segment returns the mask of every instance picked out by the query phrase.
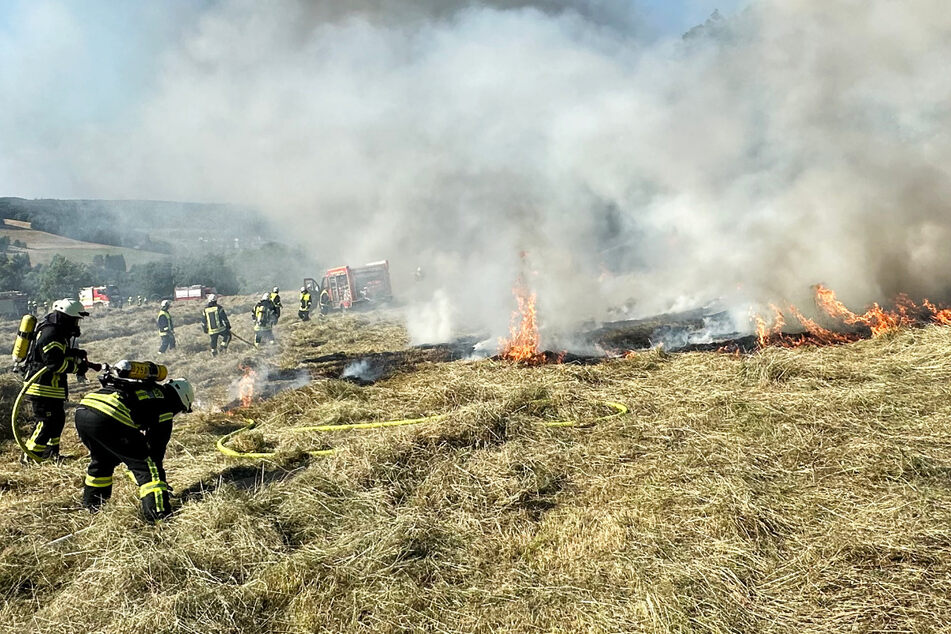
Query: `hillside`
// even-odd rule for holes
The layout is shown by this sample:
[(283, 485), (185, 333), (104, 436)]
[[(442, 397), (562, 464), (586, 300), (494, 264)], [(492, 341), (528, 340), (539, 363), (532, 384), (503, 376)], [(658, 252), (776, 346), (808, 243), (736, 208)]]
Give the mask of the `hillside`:
[(33, 229), (29, 229), (0, 225), (0, 237), (9, 237), (11, 242), (18, 240), (26, 245), (25, 249), (11, 247), (9, 253), (25, 253), (29, 255), (31, 264), (48, 264), (55, 255), (59, 254), (73, 261), (91, 264), (97, 255), (122, 255), (129, 266), (167, 258), (165, 254), (143, 250), (82, 241)]
[[(233, 247), (235, 238), (248, 245), (273, 237), (268, 221), (256, 210), (234, 205), (140, 200), (71, 200), (0, 197), (0, 217), (32, 222), (35, 229), (82, 241), (166, 253), (200, 247), (198, 239), (202, 238), (206, 247), (209, 243)], [(188, 228), (187, 236), (183, 236), (182, 228)]]
[[(177, 307), (180, 349), (165, 359), (175, 375), (189, 376), (199, 386), (199, 411), (179, 418), (165, 464), (182, 509), (159, 528), (139, 522), (133, 484), (122, 480), (106, 510), (94, 517), (76, 509), (86, 460), (28, 468), (18, 465), (14, 443), (6, 440), (0, 453), (0, 628), (4, 632), (606, 632), (715, 632), (946, 631), (951, 623), (951, 328), (937, 327), (904, 331), (841, 347), (766, 350), (750, 356), (647, 353), (594, 365), (522, 367), (495, 361), (444, 361), (439, 348), (410, 349), (397, 314), (341, 316), (303, 325), (288, 317), (277, 328), (283, 350), (271, 358), (235, 342), (230, 356), (211, 359), (196, 323), (198, 309)], [(154, 308), (135, 309), (89, 319), (83, 340), (93, 359), (150, 358), (158, 340), (151, 329)], [(298, 385), (231, 415), (219, 410), (234, 399), (239, 363), (250, 363), (275, 381), (261, 389)], [(297, 426), (415, 418), (447, 416), (405, 427), (336, 432), (294, 431)], [(247, 419), (260, 425), (227, 441), (234, 450), (277, 452), (271, 459), (234, 459), (217, 452), (215, 442), (245, 425)], [(226, 304), (240, 335), (249, 337), (248, 298)], [(358, 359), (377, 382), (363, 385), (335, 378)], [(18, 386), (8, 374), (0, 380), (4, 421)], [(63, 452), (84, 454), (69, 426)], [(623, 403), (630, 411), (620, 417), (604, 402)], [(334, 448), (331, 456), (305, 453)], [(3, 327), (11, 341), (15, 323)]]

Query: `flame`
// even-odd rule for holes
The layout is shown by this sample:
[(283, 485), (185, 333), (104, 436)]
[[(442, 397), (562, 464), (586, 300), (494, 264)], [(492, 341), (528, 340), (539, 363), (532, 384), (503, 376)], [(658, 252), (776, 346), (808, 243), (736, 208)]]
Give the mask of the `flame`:
[(509, 339), (502, 338), (499, 342), (500, 354), (502, 358), (518, 362), (525, 362), (529, 363), (540, 362), (542, 356), (540, 352), (540, 341), (537, 323), (536, 300), (536, 293), (530, 292), (520, 279), (513, 290), (517, 302), (518, 310), (512, 314)]
[(821, 284), (814, 286), (816, 307), (828, 317), (852, 329), (846, 332), (838, 332), (824, 327), (803, 315), (795, 306), (789, 305), (785, 312), (794, 317), (806, 332), (797, 335), (783, 334), (782, 329), (786, 324), (784, 312), (771, 303), (770, 308), (774, 313), (772, 325), (768, 325), (763, 316), (751, 313), (758, 345), (762, 348), (772, 345), (795, 347), (808, 344), (829, 345), (855, 341), (870, 335), (874, 337), (902, 328), (928, 323), (951, 325), (951, 309), (940, 308), (925, 298), (920, 306), (903, 293), (896, 298), (892, 311), (874, 303), (861, 314), (854, 313), (836, 296), (835, 292)]
[(243, 372), (243, 376), (238, 382), (238, 396), (241, 402), (242, 407), (247, 407), (251, 405), (254, 397), (256, 373), (250, 366), (240, 365), (239, 367)]

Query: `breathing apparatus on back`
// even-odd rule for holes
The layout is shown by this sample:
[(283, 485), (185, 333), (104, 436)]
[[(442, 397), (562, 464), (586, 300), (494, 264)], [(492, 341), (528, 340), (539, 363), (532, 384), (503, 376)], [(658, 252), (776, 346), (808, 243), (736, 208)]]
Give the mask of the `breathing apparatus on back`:
[(194, 387), (185, 378), (168, 379), (168, 370), (166, 366), (152, 362), (122, 360), (113, 365), (105, 364), (103, 372), (99, 375), (99, 381), (104, 387), (111, 386), (126, 390), (135, 390), (150, 386), (159, 386), (176, 395), (182, 404), (182, 411), (191, 412), (191, 407), (195, 397)]
[(27, 314), (22, 317), (12, 351), (12, 359), (14, 363), (14, 370), (20, 372), (25, 368), (25, 363), (32, 344), (35, 339), (37, 320), (32, 314)]
[(104, 369), (98, 379), (103, 386), (110, 385), (119, 386), (146, 383), (159, 383), (165, 381), (168, 376), (168, 371), (166, 366), (152, 362), (146, 362), (126, 360), (122, 360), (113, 365), (104, 364)]

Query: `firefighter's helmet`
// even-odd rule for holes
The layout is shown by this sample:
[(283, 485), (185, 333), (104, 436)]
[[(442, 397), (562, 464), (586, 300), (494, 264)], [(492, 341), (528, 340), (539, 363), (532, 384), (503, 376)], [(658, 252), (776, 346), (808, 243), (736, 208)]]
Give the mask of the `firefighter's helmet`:
[(83, 306), (79, 301), (68, 298), (64, 298), (53, 303), (52, 307), (52, 311), (61, 313), (71, 317), (78, 318), (86, 317), (90, 314), (83, 310)]
[(306, 292), (306, 287), (301, 286), (300, 291), (302, 293)]
[(264, 293), (261, 298), (262, 301), (271, 299), (270, 298), (270, 296), (268, 293)]
[(167, 310), (170, 308), (171, 304), (170, 300), (165, 299), (161, 303), (161, 307), (163, 310)]
[(275, 286), (272, 290), (273, 293), (279, 293), (279, 287)]
[(183, 378), (177, 378), (168, 382), (169, 387), (176, 392), (186, 412), (192, 412), (191, 407), (194, 401), (195, 393), (193, 386), (189, 381)]
[(212, 305), (216, 304), (217, 300), (217, 296), (214, 294), (209, 294), (207, 297), (207, 304)]

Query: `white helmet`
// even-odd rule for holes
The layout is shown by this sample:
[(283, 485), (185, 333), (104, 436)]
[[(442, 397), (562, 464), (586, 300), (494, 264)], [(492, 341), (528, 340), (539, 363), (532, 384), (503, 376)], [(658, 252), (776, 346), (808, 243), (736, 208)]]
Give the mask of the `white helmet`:
[(60, 300), (55, 301), (52, 306), (52, 311), (61, 313), (74, 318), (81, 318), (89, 315), (89, 313), (84, 311), (83, 306), (79, 301), (69, 298), (65, 298)]
[(213, 304), (217, 302), (217, 296), (214, 294), (209, 294), (207, 297), (207, 301), (209, 304)]
[(191, 406), (194, 401), (195, 393), (193, 386), (189, 381), (183, 378), (177, 378), (169, 381), (167, 385), (176, 392), (186, 412), (191, 412)]
[(264, 300), (268, 300), (270, 299), (270, 295), (268, 293), (264, 293), (262, 296), (262, 301)]
[(279, 291), (279, 287), (275, 286), (272, 291), (274, 293), (278, 293)]
[(302, 293), (306, 292), (306, 287), (301, 287), (300, 290), (301, 294)]
[(170, 308), (171, 304), (170, 300), (165, 299), (161, 303), (161, 309), (166, 310)]

